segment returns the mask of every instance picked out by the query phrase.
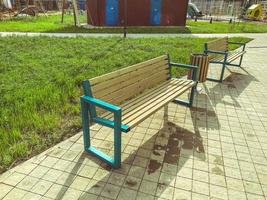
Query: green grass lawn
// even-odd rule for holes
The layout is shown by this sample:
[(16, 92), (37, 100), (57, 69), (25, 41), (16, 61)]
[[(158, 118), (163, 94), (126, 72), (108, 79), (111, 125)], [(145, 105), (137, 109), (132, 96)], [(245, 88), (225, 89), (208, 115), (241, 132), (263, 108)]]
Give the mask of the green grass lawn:
[[(87, 29), (75, 27), (73, 25), (73, 15), (65, 15), (65, 21), (62, 25), (61, 20), (61, 15), (50, 15), (48, 16), (31, 17), (21, 18), (5, 21), (0, 21), (0, 31), (8, 31), (15, 32), (13, 31), (25, 32), (57, 32), (68, 33), (72, 32), (77, 33), (122, 33), (124, 29), (120, 28), (103, 28)], [(180, 27), (158, 28), (160, 27), (138, 28), (129, 28), (128, 31), (130, 33), (263, 33), (267, 33), (267, 24), (259, 24), (251, 22), (246, 22), (234, 23), (230, 24), (227, 22), (214, 22), (211, 24), (207, 22), (200, 21), (196, 22), (188, 19), (186, 28)], [(81, 15), (81, 22), (86, 22), (85, 15)]]
[[(203, 42), (211, 39), (190, 38), (192, 39), (176, 38), (153, 38), (133, 39), (109, 38), (58, 38), (36, 37), (32, 38), (26, 37), (6, 37), (0, 39), (0, 108), (0, 170), (4, 171), (12, 163), (16, 163), (44, 150), (50, 146), (78, 132), (81, 128), (80, 121), (80, 115), (79, 96), (82, 94), (81, 89), (81, 81), (87, 78), (91, 78), (135, 63), (164, 54), (169, 52), (173, 62), (189, 63), (189, 57), (192, 52), (203, 52)], [(247, 41), (250, 39), (242, 38), (234, 38), (233, 41)]]

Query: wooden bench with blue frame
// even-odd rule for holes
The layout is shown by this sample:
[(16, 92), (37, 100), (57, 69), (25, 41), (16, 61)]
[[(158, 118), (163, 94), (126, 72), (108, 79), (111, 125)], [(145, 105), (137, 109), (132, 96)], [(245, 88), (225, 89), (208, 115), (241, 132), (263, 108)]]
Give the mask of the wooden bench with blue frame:
[[(168, 55), (164, 55), (123, 69), (122, 69), (88, 80), (83, 81), (84, 94), (81, 98), (82, 121), (83, 131), (84, 147), (86, 152), (91, 153), (115, 168), (119, 168), (121, 164), (121, 132), (127, 133), (134, 127), (163, 107), (172, 101), (188, 106), (192, 106), (197, 83), (197, 67), (190, 65), (171, 63)], [(114, 129), (114, 159), (92, 146), (90, 140), (90, 126), (93, 122), (105, 126), (110, 127)], [(172, 67), (181, 67), (192, 71), (193, 75), (191, 80), (174, 78), (172, 74)], [(184, 101), (176, 98), (187, 91), (189, 91), (189, 101)], [(101, 114), (99, 108), (103, 110), (108, 111)]]
[[(207, 78), (208, 80), (221, 82), (223, 81), (225, 69), (227, 65), (239, 67), (241, 67), (243, 56), (246, 52), (245, 50), (246, 44), (247, 43), (235, 42), (229, 42), (228, 40), (228, 36), (223, 38), (218, 39), (205, 43), (204, 49), (204, 53), (209, 55), (210, 58), (209, 63), (220, 64), (222, 64), (222, 68), (221, 72), (220, 77), (219, 79), (211, 78)], [(229, 51), (228, 44), (236, 44), (242, 46), (242, 50)], [(236, 60), (236, 59), (240, 58), (239, 63), (240, 64), (233, 64), (232, 62)]]

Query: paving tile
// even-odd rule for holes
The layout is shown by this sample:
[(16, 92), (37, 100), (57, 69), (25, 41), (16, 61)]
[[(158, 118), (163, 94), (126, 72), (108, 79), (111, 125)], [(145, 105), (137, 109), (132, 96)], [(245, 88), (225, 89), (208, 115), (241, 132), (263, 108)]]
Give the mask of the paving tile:
[(97, 200), (98, 196), (94, 194), (89, 194), (91, 193), (84, 192), (84, 194), (83, 192), (79, 198), (79, 200)]
[(117, 199), (120, 200), (135, 200), (137, 196), (137, 191), (128, 189), (129, 188), (122, 188), (119, 194)]
[(49, 167), (49, 168), (53, 166), (54, 164), (55, 166), (55, 164), (58, 160), (59, 159), (54, 157), (48, 156), (41, 162), (41, 164), (42, 166)]
[(138, 190), (140, 186), (142, 180), (138, 178), (130, 176), (127, 176), (126, 178), (123, 186), (130, 189), (134, 190)]
[(66, 173), (67, 172), (63, 172), (58, 178), (55, 182), (55, 183), (60, 184), (66, 186), (70, 186), (75, 178), (76, 176), (77, 175)]
[(209, 195), (209, 184), (202, 182), (193, 180), (193, 182), (192, 191), (198, 193), (206, 195)]
[(211, 200), (213, 198), (224, 199), (228, 199), (227, 193), (227, 189), (224, 187), (214, 185), (210, 185), (210, 196)]
[(175, 189), (174, 194), (174, 198), (172, 199), (176, 200), (180, 200), (182, 199), (187, 200), (191, 200), (191, 192), (179, 189)]
[(171, 199), (169, 200), (173, 199), (174, 193), (175, 188), (171, 186), (167, 186), (163, 184), (158, 184), (156, 192), (156, 196), (159, 198), (166, 199)]
[(243, 181), (238, 179), (227, 177), (226, 176), (227, 188), (234, 190), (243, 191), (244, 191), (244, 188)]
[(23, 196), (22, 200), (38, 200), (42, 198), (42, 196), (38, 194), (34, 194), (34, 193), (29, 192), (27, 193), (26, 193), (24, 197)]
[(177, 177), (176, 179), (175, 186), (176, 188), (190, 191), (192, 190), (192, 181), (193, 183), (192, 179), (190, 179), (182, 177)]
[(86, 192), (91, 193), (97, 195), (99, 195), (103, 190), (106, 184), (105, 182), (97, 181), (95, 180), (91, 180), (88, 184), (86, 190)]
[(40, 180), (40, 182), (39, 180), (32, 189), (31, 191), (35, 193), (43, 195), (47, 192), (50, 187), (51, 187), (52, 183), (44, 180)]
[(16, 170), (14, 171), (24, 174), (30, 174), (28, 173), (32, 172), (33, 169), (37, 167), (37, 164), (35, 164), (30, 162), (26, 162), (20, 165), (13, 169)]
[(38, 166), (28, 175), (38, 178), (40, 178), (44, 176), (44, 173), (45, 175), (50, 168), (42, 166), (38, 165), (40, 166)]
[(15, 172), (12, 174), (3, 181), (3, 183), (13, 186), (16, 186), (26, 175), (19, 173)]
[(84, 178), (85, 177), (76, 176), (70, 186), (70, 188), (72, 188), (78, 190), (85, 191), (86, 188), (90, 181), (90, 179)]
[(0, 184), (0, 188), (1, 192), (0, 195), (0, 199), (2, 199), (6, 194), (7, 196), (8, 192), (10, 192), (13, 188), (14, 187), (1, 183)]
[(157, 187), (157, 183), (145, 180), (144, 179), (141, 183), (140, 190), (141, 192), (146, 193), (153, 195), (155, 195)]
[(53, 169), (49, 169), (46, 174), (41, 178), (43, 179), (51, 182), (55, 182), (60, 176), (63, 172), (58, 170)]
[(246, 194), (243, 192), (235, 190), (229, 189), (228, 191), (228, 195), (229, 199), (235, 199), (242, 200), (246, 200), (247, 198), (246, 199)]
[(64, 195), (68, 188), (65, 186), (57, 184), (53, 184), (45, 194), (46, 197), (53, 199), (61, 199)]
[(19, 188), (15, 188), (13, 189), (5, 196), (3, 200), (9, 200), (22, 199), (27, 192), (25, 190), (17, 189)]
[(23, 189), (29, 191), (30, 191), (33, 186), (39, 181), (39, 179), (34, 177), (28, 176), (24, 178), (17, 186), (18, 188)]
[(136, 199), (137, 200), (153, 200), (156, 198), (154, 196), (146, 193), (138, 192)]
[(108, 197), (106, 198), (116, 199), (120, 191), (120, 187), (110, 184), (106, 184), (102, 192), (101, 191), (101, 196)]
[(75, 200), (79, 199), (80, 195), (81, 197), (82, 191), (73, 189), (72, 188), (68, 188), (68, 189), (65, 193), (61, 199), (64, 200)]
[(258, 195), (254, 194), (247, 194), (247, 199), (250, 200), (264, 200), (267, 199), (263, 196)]
[(259, 195), (263, 195), (263, 192), (261, 188), (260, 184), (255, 183), (247, 181), (244, 181), (244, 185), (245, 189), (246, 192)]

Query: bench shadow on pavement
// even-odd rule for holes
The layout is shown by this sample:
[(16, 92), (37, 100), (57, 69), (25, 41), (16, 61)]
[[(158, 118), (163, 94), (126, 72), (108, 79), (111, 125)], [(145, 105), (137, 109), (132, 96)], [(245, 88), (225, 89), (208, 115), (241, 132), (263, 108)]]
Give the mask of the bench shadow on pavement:
[[(164, 109), (164, 118), (163, 127), (156, 133), (139, 146), (136, 151), (131, 154), (129, 154), (127, 158), (123, 160), (121, 169), (112, 169), (104, 163), (100, 163), (102, 169), (108, 173), (100, 180), (96, 181), (81, 195), (79, 199), (87, 199), (87, 193), (99, 195), (105, 186), (105, 182), (112, 184), (109, 179), (114, 174), (116, 183), (122, 181), (121, 186), (136, 190), (141, 186), (139, 185), (143, 178), (147, 180), (152, 180), (157, 183), (156, 199), (160, 198), (161, 194), (174, 183), (177, 177), (177, 175), (189, 158), (196, 157), (201, 160), (205, 160), (205, 150), (203, 145), (203, 141), (196, 126), (194, 131), (187, 130), (168, 120), (167, 111), (167, 105)], [(125, 170), (126, 165), (132, 167), (134, 166), (133, 162), (137, 152), (140, 149), (144, 149), (151, 152), (151, 155), (147, 158), (148, 162), (144, 173), (144, 168), (140, 167), (136, 167), (134, 172), (129, 175), (129, 171)], [(80, 155), (80, 156), (70, 175), (66, 181), (67, 184), (75, 180), (73, 175), (78, 174), (81, 169), (83, 161), (88, 159), (95, 161), (96, 159), (88, 154), (84, 153)], [(62, 190), (58, 192), (56, 199), (63, 199), (66, 189), (62, 188)], [(116, 174), (126, 174), (125, 179), (116, 181)], [(112, 191), (107, 189), (104, 193), (112, 195)], [(143, 177), (134, 177), (134, 176), (143, 173)], [(161, 172), (164, 172), (164, 176), (160, 176)], [(100, 162), (96, 162), (97, 166)], [(187, 153), (182, 154), (183, 151)], [(89, 178), (88, 182), (92, 180)]]
[[(203, 84), (205, 89), (211, 98), (210, 98), (212, 106), (214, 107), (218, 104), (223, 104), (229, 106), (241, 107), (241, 106), (238, 100), (237, 100), (240, 96), (245, 90), (252, 82), (259, 82), (257, 79), (243, 68), (237, 69), (239, 70), (238, 72), (233, 70), (228, 69), (230, 73), (230, 75), (225, 78), (222, 84), (216, 84), (215, 86), (211, 88), (207, 88), (205, 84)], [(240, 69), (244, 72), (245, 73), (240, 73)]]

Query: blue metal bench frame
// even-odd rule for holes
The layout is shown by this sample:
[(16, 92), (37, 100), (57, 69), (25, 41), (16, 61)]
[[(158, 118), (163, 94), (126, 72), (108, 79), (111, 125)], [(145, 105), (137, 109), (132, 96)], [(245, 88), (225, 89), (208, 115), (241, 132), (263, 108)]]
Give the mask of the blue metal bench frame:
[[(223, 61), (209, 61), (209, 63), (220, 64), (222, 64), (222, 69), (221, 74), (219, 79), (211, 78), (207, 78), (207, 80), (218, 82), (223, 82), (223, 79), (225, 71), (226, 66), (228, 65), (230, 66), (241, 67), (241, 66), (243, 59), (244, 54), (243, 53), (240, 57), (239, 64), (231, 64), (233, 63), (227, 61), (229, 52), (217, 51), (209, 50), (206, 42), (204, 48), (205, 46), (204, 52), (206, 55), (211, 54), (216, 54), (224, 56), (224, 57)], [(243, 52), (245, 52), (246, 43), (236, 42), (229, 42), (229, 41), (226, 43), (231, 44), (236, 44), (242, 46), (243, 46), (242, 51)]]
[[(82, 124), (83, 130), (84, 147), (85, 151), (94, 155), (110, 165), (114, 168), (119, 168), (121, 165), (121, 132), (130, 132), (130, 127), (122, 123), (122, 111), (121, 107), (113, 105), (109, 103), (100, 100), (93, 97), (89, 80), (84, 80), (83, 85), (84, 95), (80, 97), (81, 103)], [(102, 152), (91, 145), (90, 134), (90, 124), (97, 123), (104, 126), (109, 127), (114, 129), (114, 159)], [(175, 99), (174, 102), (182, 104), (190, 107), (193, 103), (195, 90), (196, 90), (197, 80), (197, 73), (198, 67), (196, 66), (168, 62), (170, 75), (169, 74), (169, 79), (173, 78), (172, 77), (171, 68), (174, 67), (180, 67), (194, 71), (192, 72), (192, 78), (195, 82), (195, 83), (190, 92), (189, 101), (183, 101), (179, 99)], [(96, 112), (96, 107), (99, 107), (114, 114), (114, 121), (99, 117)], [(168, 58), (169, 61), (169, 55)]]

